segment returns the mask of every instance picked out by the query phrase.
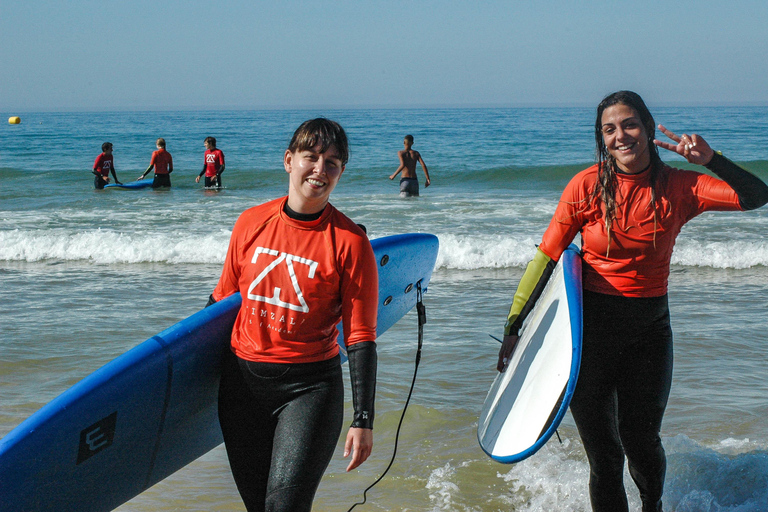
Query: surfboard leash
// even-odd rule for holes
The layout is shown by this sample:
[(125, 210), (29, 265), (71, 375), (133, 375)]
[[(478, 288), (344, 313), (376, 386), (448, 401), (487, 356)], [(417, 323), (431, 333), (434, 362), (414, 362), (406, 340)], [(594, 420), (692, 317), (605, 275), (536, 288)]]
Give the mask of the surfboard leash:
[(369, 486), (363, 492), (363, 500), (352, 505), (347, 512), (351, 512), (357, 505), (365, 504), (367, 500), (367, 492), (383, 479), (390, 469), (395, 461), (401, 429), (404, 419), (415, 385), (418, 369), (420, 363), (423, 343), (423, 326), (427, 322), (425, 306), (422, 301), (421, 279), (416, 283), (417, 297), (416, 307), (418, 316), (418, 341), (413, 376), (409, 391), (397, 428), (395, 437), (393, 453), (388, 465), (382, 474)]

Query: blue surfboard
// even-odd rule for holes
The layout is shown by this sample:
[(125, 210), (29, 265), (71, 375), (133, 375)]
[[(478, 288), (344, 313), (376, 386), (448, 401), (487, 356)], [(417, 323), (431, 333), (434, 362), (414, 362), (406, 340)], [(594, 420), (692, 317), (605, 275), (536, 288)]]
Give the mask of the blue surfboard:
[(131, 182), (123, 183), (119, 184), (113, 183), (106, 184), (104, 188), (128, 189), (130, 190), (135, 189), (139, 189), (149, 187), (154, 183), (154, 179), (144, 179)]
[(581, 358), (582, 330), (582, 297), (581, 258), (576, 245), (571, 245), (563, 254), (535, 305), (527, 317), (520, 332), (520, 339), (503, 372), (497, 375), (484, 402), (478, 423), (477, 435), (480, 446), (492, 459), (504, 463), (518, 462), (534, 454), (548, 441), (561, 422), (568, 408), (577, 382)]
[[(39, 512), (95, 512), (112, 510), (222, 443), (217, 413), (217, 397), (221, 352), (228, 349), (231, 330), (241, 302), (240, 294), (235, 294), (195, 314), (147, 340), (90, 375), (49, 403), (0, 440), (0, 512), (34, 511)], [(438, 238), (429, 234), (407, 234), (374, 239), (372, 245), (378, 262), (379, 284), (378, 335), (387, 330), (416, 304), (417, 282), (426, 292), (438, 252)], [(338, 342), (343, 347), (343, 339), (340, 334)]]

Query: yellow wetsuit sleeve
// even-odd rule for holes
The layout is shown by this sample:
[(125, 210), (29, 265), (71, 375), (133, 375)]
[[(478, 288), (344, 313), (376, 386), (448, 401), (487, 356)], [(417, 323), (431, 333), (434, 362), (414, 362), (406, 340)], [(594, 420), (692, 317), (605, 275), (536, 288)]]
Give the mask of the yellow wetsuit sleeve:
[(520, 327), (537, 300), (553, 271), (556, 261), (547, 256), (544, 252), (537, 248), (534, 258), (529, 262), (516, 291), (513, 300), (504, 329), (504, 335), (518, 334)]

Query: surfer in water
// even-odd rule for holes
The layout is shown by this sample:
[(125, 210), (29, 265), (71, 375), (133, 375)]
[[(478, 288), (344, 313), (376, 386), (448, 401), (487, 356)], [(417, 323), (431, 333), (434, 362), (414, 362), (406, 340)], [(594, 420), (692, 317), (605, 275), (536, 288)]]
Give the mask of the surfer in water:
[(116, 184), (121, 185), (122, 183), (117, 179), (114, 163), (113, 148), (113, 144), (109, 142), (104, 142), (102, 145), (102, 153), (96, 157), (92, 171), (95, 176), (94, 181), (94, 187), (97, 189), (103, 189), (108, 184), (110, 180), (109, 176), (110, 172), (114, 178)]
[(372, 450), (377, 357), (376, 338), (378, 287), (377, 265), (372, 247), (363, 230), (329, 203), (330, 193), (338, 183), (348, 159), (348, 142), (343, 128), (335, 122), (321, 118), (304, 122), (296, 131), (284, 155), (284, 167), (289, 176), (289, 195), (246, 210), (235, 223), (221, 277), (211, 296), (209, 304), (240, 291), (243, 301), (232, 332), (231, 348), (224, 357), (219, 396), (219, 418), (233, 476), (248, 511), (309, 512), (322, 475), (330, 461), (342, 429), (344, 392), (336, 326), (341, 320), (348, 355), (354, 414), (345, 442), (344, 457), (351, 456), (347, 472), (366, 461)]
[[(598, 163), (576, 175), (567, 186), (534, 257), (520, 281), (505, 326), (505, 334), (498, 360), (498, 370), (502, 372), (518, 341), (519, 329), (550, 275), (558, 259), (577, 234), (581, 234), (583, 263), (583, 340), (581, 368), (570, 407), (590, 464), (589, 492), (593, 511), (620, 512), (629, 510), (622, 476), (625, 456), (632, 478), (639, 489), (643, 512), (661, 511), (666, 460), (659, 433), (672, 381), (672, 336), (667, 296), (668, 277), (674, 240), (684, 224), (705, 211), (755, 210), (768, 202), (768, 185), (712, 149), (700, 135), (676, 134), (659, 124), (657, 128), (673, 142), (655, 140), (656, 124), (639, 94), (623, 90), (607, 96), (597, 108), (595, 129)], [(720, 179), (697, 172), (671, 168), (661, 161), (658, 148), (676, 152), (692, 164), (703, 165)]]
[(207, 137), (204, 141), (204, 145), (206, 149), (204, 156), (204, 165), (201, 171), (195, 180), (197, 184), (205, 174), (204, 183), (205, 188), (213, 188), (214, 186), (218, 189), (222, 188), (221, 174), (225, 171), (225, 160), (223, 152), (215, 146), (217, 143), (215, 137)]
[(425, 189), (431, 183), (427, 168), (419, 152), (412, 149), (414, 139), (412, 135), (405, 135), (403, 143), (405, 148), (398, 152), (400, 164), (396, 171), (388, 179), (393, 180), (398, 174), (402, 172), (400, 183), (400, 197), (406, 197), (419, 196), (419, 188), (418, 179), (416, 173), (416, 164), (420, 164), (425, 175)]
[(149, 166), (137, 180), (143, 180), (148, 173), (154, 168), (155, 172), (152, 188), (171, 187), (170, 173), (173, 173), (173, 163), (171, 154), (166, 149), (166, 141), (162, 138), (157, 138), (156, 145), (157, 150), (153, 152)]

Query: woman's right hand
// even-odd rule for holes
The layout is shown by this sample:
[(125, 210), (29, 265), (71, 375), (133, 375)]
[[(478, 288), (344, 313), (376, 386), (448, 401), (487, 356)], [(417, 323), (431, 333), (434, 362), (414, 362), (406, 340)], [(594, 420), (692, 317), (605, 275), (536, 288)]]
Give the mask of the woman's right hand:
[(373, 444), (373, 436), (372, 429), (350, 427), (345, 443), (344, 454), (345, 458), (352, 454), (352, 458), (347, 466), (346, 471), (348, 472), (356, 468), (364, 462), (371, 455)]
[(503, 372), (519, 340), (519, 336), (510, 334), (504, 336), (500, 351), (497, 365), (497, 369), (499, 372)]

